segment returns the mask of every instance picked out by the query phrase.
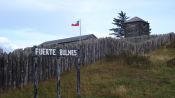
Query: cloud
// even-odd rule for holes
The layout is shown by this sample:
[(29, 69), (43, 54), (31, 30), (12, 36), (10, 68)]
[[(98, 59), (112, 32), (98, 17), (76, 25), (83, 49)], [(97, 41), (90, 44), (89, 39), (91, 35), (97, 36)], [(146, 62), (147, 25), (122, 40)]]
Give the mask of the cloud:
[(3, 51), (7, 52), (11, 52), (13, 50), (18, 48), (18, 46), (13, 43), (12, 44), (12, 40), (11, 42), (8, 38), (4, 37), (0, 37), (0, 46), (3, 50)]
[[(4, 35), (3, 36), (3, 37), (1, 36), (0, 39), (0, 47), (3, 48), (4, 51), (9, 52), (14, 50), (15, 49), (22, 48), (31, 47), (35, 45), (38, 45), (46, 41), (54, 40), (59, 39), (67, 38), (68, 37), (75, 36), (74, 34), (69, 36), (67, 34), (63, 35), (57, 34), (59, 35), (55, 35), (44, 32), (39, 32), (35, 30), (31, 29), (27, 28), (29, 29), (25, 28), (27, 29), (10, 30), (0, 30), (0, 32), (4, 32), (0, 35)], [(83, 35), (88, 34), (94, 34), (98, 37), (100, 38), (101, 37), (109, 37), (109, 35), (110, 34), (101, 32), (93, 31), (88, 31)]]
[(167, 1), (161, 0), (154, 0), (156, 1), (148, 0), (132, 0), (131, 2), (127, 3), (129, 1), (125, 0), (72, 0), (74, 1), (70, 0), (6, 0), (2, 1), (2, 0), (0, 2), (0, 10), (10, 10), (14, 11), (15, 10), (19, 11), (22, 10), (27, 11), (25, 10), (40, 11), (61, 11), (78, 12), (90, 12), (99, 11), (97, 10), (103, 11), (107, 9), (112, 9), (110, 8), (117, 10), (132, 10), (140, 8), (140, 9), (144, 8), (145, 9), (152, 8), (156, 9), (158, 8), (154, 6), (156, 5), (160, 7), (167, 7), (166, 4), (171, 4), (169, 5), (174, 6), (172, 2), (174, 1), (172, 0)]
[(4, 8), (6, 10), (14, 10), (12, 11), (17, 10), (17, 11), (22, 10), (33, 10), (31, 11), (35, 10), (39, 11), (43, 10), (48, 11), (55, 9), (55, 6), (54, 5), (47, 2), (44, 1), (46, 0), (41, 1), (43, 0), (6, 0), (4, 1), (0, 1), (1, 2), (0, 5), (1, 7), (0, 8)]
[(104, 6), (106, 6), (106, 3), (108, 4), (111, 2), (105, 2), (100, 0), (73, 0), (75, 1), (66, 0), (62, 1), (64, 0), (7, 0), (3, 1), (0, 1), (0, 10), (17, 11), (60, 11), (77, 12), (75, 13), (84, 12), (92, 12), (98, 10), (103, 10), (103, 8), (108, 8)]
[(46, 32), (42, 32), (35, 30), (27, 28), (23, 28), (25, 29), (12, 29), (0, 30), (1, 34), (1, 36), (2, 36), (4, 37), (0, 37), (0, 41), (1, 47), (6, 48), (9, 50), (13, 50), (19, 48), (31, 47), (35, 45), (38, 45), (46, 41), (54, 40), (64, 38), (67, 36), (65, 35), (59, 35), (53, 34)]
[[(2, 36), (7, 38), (19, 47), (23, 47), (30, 46), (41, 43), (45, 41), (74, 36), (76, 35), (71, 32), (79, 32), (74, 29), (69, 28), (71, 20), (77, 20), (77, 17), (82, 19), (82, 34), (88, 34), (93, 33), (99, 37), (104, 37), (109, 36), (109, 29), (113, 27), (112, 23), (112, 19), (117, 16), (117, 13), (121, 10), (126, 11), (127, 15), (131, 17), (138, 16), (146, 20), (150, 21), (152, 30), (158, 29), (156, 32), (172, 30), (173, 23), (168, 21), (173, 19), (173, 17), (167, 18), (168, 15), (172, 16), (175, 14), (171, 12), (173, 12), (174, 4), (172, 0), (167, 1), (161, 0), (157, 0), (153, 1), (149, 0), (145, 1), (146, 0), (132, 0), (129, 4), (127, 0), (1, 0), (0, 3), (1, 23), (0, 29), (9, 29), (4, 31), (0, 30)], [(166, 19), (163, 10), (169, 11), (167, 12), (171, 14), (167, 14)], [(167, 27), (162, 27), (172, 23)], [(1, 13), (2, 10), (5, 13)], [(35, 30), (29, 28), (35, 28)], [(2, 34), (2, 32), (5, 33), (7, 34)], [(64, 24), (69, 24), (68, 26)], [(159, 18), (156, 17), (159, 16)]]

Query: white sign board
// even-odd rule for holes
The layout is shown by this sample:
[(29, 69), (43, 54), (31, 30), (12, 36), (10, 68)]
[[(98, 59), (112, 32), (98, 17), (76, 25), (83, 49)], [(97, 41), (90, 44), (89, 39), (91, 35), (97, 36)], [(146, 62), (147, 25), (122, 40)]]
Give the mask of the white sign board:
[(77, 56), (78, 54), (78, 50), (74, 50), (66, 49), (59, 49), (59, 55), (62, 56)]
[(35, 52), (34, 50), (35, 54), (35, 55), (46, 56), (78, 56), (78, 50), (76, 49), (56, 49), (42, 48), (35, 48)]
[(56, 53), (56, 49), (52, 49), (40, 48), (35, 48), (35, 55), (54, 55), (52, 56), (57, 55)]

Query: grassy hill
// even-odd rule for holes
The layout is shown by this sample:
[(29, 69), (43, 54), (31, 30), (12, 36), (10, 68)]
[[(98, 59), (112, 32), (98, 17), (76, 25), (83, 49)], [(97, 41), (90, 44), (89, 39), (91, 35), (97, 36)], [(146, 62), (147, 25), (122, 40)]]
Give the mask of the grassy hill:
[[(151, 53), (144, 56), (132, 55), (125, 54), (118, 56), (108, 56), (94, 64), (87, 66), (81, 68), (81, 98), (175, 98), (175, 63), (170, 61), (174, 61), (175, 55), (175, 47), (170, 47), (166, 48), (166, 46)], [(61, 90), (62, 98), (77, 98), (76, 93), (76, 72), (77, 71), (73, 70), (69, 72), (64, 72), (61, 76)], [(52, 79), (47, 81), (39, 81), (39, 98), (55, 98), (56, 94), (56, 79)], [(22, 89), (16, 89), (4, 92), (0, 94), (0, 98), (33, 98), (33, 85), (32, 83)]]

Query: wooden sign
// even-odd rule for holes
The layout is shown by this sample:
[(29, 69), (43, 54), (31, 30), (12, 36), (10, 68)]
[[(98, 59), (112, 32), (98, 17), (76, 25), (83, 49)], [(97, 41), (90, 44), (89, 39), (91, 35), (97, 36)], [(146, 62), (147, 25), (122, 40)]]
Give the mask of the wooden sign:
[(35, 48), (35, 55), (49, 55), (56, 56), (57, 54), (56, 53), (56, 49), (52, 49), (42, 48)]
[[(34, 79), (34, 98), (37, 98), (38, 96), (38, 81), (37, 72), (38, 74), (37, 69), (37, 60), (35, 60), (39, 57), (37, 56), (51, 56), (66, 57), (70, 57), (68, 56), (74, 57), (78, 56), (79, 52), (79, 50), (77, 49), (59, 49), (43, 48), (37, 48), (36, 46), (32, 49), (34, 56), (33, 56), (35, 59), (34, 66), (33, 68), (35, 69), (33, 69), (35, 72), (34, 76), (36, 76)], [(58, 58), (57, 61), (57, 98), (61, 98), (61, 87), (60, 82), (61, 84), (60, 77), (61, 72), (60, 63), (59, 65), (61, 58)], [(78, 64), (76, 67), (77, 71), (77, 93), (79, 97), (80, 95), (80, 59), (79, 57)]]
[(78, 56), (78, 50), (72, 49), (59, 49), (59, 56)]
[(44, 48), (35, 48), (35, 52), (34, 50), (35, 54), (35, 55), (44, 56), (60, 56), (58, 57), (63, 56), (78, 56), (78, 50), (76, 49), (58, 49)]

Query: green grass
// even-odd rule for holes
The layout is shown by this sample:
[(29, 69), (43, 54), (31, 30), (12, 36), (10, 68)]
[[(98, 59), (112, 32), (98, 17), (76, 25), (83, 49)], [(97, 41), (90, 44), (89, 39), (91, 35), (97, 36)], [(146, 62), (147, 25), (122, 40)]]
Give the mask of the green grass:
[[(139, 56), (126, 56), (128, 57), (123, 56), (121, 57), (109, 56), (106, 58), (97, 62), (97, 63), (81, 68), (81, 98), (175, 98), (175, 68), (171, 68), (166, 66), (166, 62), (174, 57), (175, 57), (175, 49), (162, 48), (155, 51), (149, 54), (145, 57)], [(76, 72), (77, 71), (73, 70), (69, 72), (64, 72), (61, 76), (61, 94), (62, 98), (77, 98), (76, 91)], [(47, 81), (39, 81), (39, 98), (56, 98), (56, 80), (52, 79)], [(0, 94), (0, 98), (33, 98), (33, 85), (29, 84), (22, 89), (16, 89), (4, 92)], [(133, 61), (134, 63), (130, 62)]]

